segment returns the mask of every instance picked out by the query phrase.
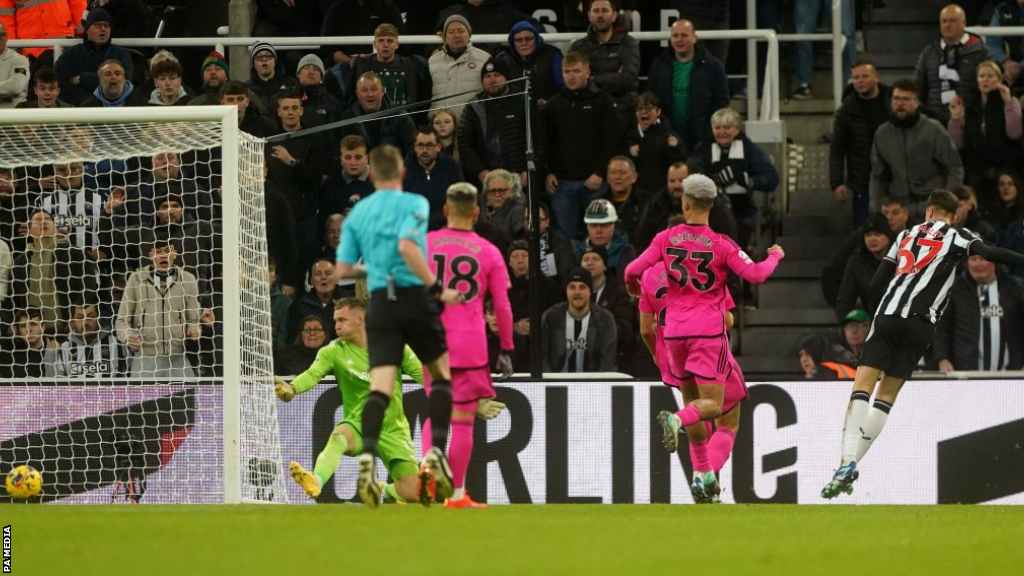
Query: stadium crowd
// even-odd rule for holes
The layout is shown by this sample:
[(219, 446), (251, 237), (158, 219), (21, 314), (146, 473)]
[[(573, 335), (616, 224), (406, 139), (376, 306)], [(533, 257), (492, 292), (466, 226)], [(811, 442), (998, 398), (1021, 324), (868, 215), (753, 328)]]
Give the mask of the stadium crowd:
[[(639, 337), (637, 305), (623, 287), (624, 269), (681, 208), (682, 183), (687, 174), (707, 173), (720, 189), (710, 225), (749, 249), (757, 246), (757, 193), (771, 193), (780, 183), (772, 158), (744, 133), (742, 116), (733, 108), (720, 44), (699, 42), (700, 27), (721, 28), (712, 0), (681, 2), (693, 11), (671, 25), (669, 46), (643, 70), (638, 43), (627, 30), (629, 2), (590, 0), (567, 21), (586, 34), (563, 50), (545, 41), (541, 26), (510, 1), (464, 0), (442, 10), (400, 12), (391, 0), (257, 2), (257, 35), (373, 36), (373, 45), (326, 45), (314, 52), (283, 51), (264, 41), (252, 44), (249, 81), (231, 81), (225, 56), (211, 51), (197, 71), (185, 71), (172, 51), (161, 50), (145, 61), (116, 42), (130, 33), (131, 15), (114, 0), (106, 7), (92, 7), (80, 24), (82, 42), (53, 60), (36, 49), (22, 55), (5, 44), (19, 17), (0, 8), (0, 108), (236, 105), (242, 131), (263, 138), (294, 132), (299, 136), (267, 143), (265, 187), (275, 363), (278, 374), (298, 374), (333, 337), (334, 302), (357, 293), (356, 283), (335, 278), (334, 257), (347, 213), (374, 190), (368, 179), (368, 153), (381, 144), (395, 145), (406, 157), (405, 189), (428, 198), (431, 229), (442, 226), (445, 190), (465, 180), (479, 187), (483, 205), (475, 230), (502, 250), (510, 271), (517, 371), (528, 371), (530, 338), (541, 338), (545, 371), (620, 371), (647, 378), (658, 374)], [(0, 289), (6, 324), (0, 377), (107, 375), (179, 376), (216, 374), (220, 322), (220, 186), (216, 153), (164, 153), (152, 157), (61, 165), (0, 167)], [(966, 14), (958, 5), (942, 8), (936, 39), (921, 50), (915, 75), (884, 86), (871, 59), (844, 53), (850, 84), (836, 116), (831, 145), (831, 186), (837, 200), (852, 199), (855, 230), (822, 271), (823, 288), (842, 328), (842, 339), (816, 334), (800, 343), (801, 364), (808, 378), (850, 377), (876, 303), (867, 301), (867, 284), (899, 231), (922, 221), (924, 200), (934, 188), (950, 188), (961, 200), (956, 222), (1003, 246), (1024, 251), (1024, 200), (1022, 184), (1021, 37), (982, 38), (965, 32)], [(928, 366), (945, 370), (1024, 368), (1024, 269), (1002, 270), (974, 256), (954, 287)], [(540, 190), (540, 278), (529, 278), (526, 189)], [(992, 26), (1024, 23), (1024, 0), (1010, 0), (997, 6)], [(437, 31), (441, 45), (421, 52), (401, 46), (402, 33)], [(86, 151), (103, 138), (85, 124), (68, 130), (65, 138)], [(797, 48), (797, 98), (810, 97), (806, 44)], [(528, 143), (523, 78), (530, 78), (533, 140)], [(434, 112), (394, 113), (390, 110), (442, 98)], [(507, 33), (507, 44), (475, 45), (474, 33)], [(73, 20), (49, 36), (66, 36), (83, 0), (67, 2)], [(10, 146), (32, 146), (32, 131), (24, 131)], [(542, 308), (542, 326), (530, 326), (530, 308)], [(812, 16), (798, 0), (797, 29)], [(312, 135), (300, 131), (338, 122), (344, 124)], [(496, 326), (490, 316), (493, 356), (499, 353)], [(529, 284), (540, 284), (539, 302), (531, 303)], [(528, 172), (531, 151), (537, 172)]]

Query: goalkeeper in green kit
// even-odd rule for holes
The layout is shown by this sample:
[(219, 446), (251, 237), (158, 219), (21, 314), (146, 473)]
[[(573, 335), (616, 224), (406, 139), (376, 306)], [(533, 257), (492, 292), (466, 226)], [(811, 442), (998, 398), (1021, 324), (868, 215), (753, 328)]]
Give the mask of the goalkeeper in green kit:
[[(326, 445), (317, 458), (313, 472), (309, 472), (296, 462), (290, 464), (290, 474), (309, 497), (316, 498), (338, 467), (342, 455), (357, 456), (362, 453), (362, 417), (363, 407), (370, 390), (369, 363), (365, 322), (366, 303), (353, 297), (337, 301), (333, 316), (338, 338), (320, 350), (311, 366), (290, 383), (275, 377), (275, 392), (282, 401), (289, 402), (294, 396), (315, 388), (326, 374), (334, 373), (343, 399), (344, 419), (333, 431)], [(406, 345), (394, 392), (385, 410), (378, 451), (394, 483), (381, 487), (384, 499), (401, 503), (419, 501), (419, 467), (402, 403), (401, 374), (408, 375), (421, 385), (423, 381), (421, 362)], [(424, 498), (423, 504), (428, 507), (431, 503)]]

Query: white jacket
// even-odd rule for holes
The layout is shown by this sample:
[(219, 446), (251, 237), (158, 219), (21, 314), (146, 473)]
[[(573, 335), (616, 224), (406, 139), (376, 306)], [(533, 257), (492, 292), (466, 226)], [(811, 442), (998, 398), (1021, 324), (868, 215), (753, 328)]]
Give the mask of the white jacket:
[(0, 108), (14, 108), (17, 104), (26, 100), (30, 74), (28, 59), (14, 50), (7, 48), (0, 56)]
[[(449, 106), (466, 104), (476, 96), (482, 89), (482, 73), (483, 65), (490, 59), (490, 55), (485, 51), (477, 48), (470, 43), (462, 55), (457, 58), (453, 58), (443, 49), (433, 54), (429, 60), (429, 67), (433, 85), (433, 90), (432, 94), (434, 99), (455, 94), (469, 92), (463, 96), (443, 101), (435, 106)], [(460, 119), (463, 106), (457, 106), (451, 110)]]

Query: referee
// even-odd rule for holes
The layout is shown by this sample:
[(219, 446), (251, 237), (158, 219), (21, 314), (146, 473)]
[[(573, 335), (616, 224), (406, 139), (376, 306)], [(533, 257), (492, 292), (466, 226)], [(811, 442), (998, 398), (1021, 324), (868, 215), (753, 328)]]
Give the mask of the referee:
[(367, 276), (370, 297), (366, 320), (371, 386), (362, 414), (364, 452), (360, 457), (357, 491), (363, 503), (374, 507), (380, 499), (380, 489), (377, 482), (375, 460), (385, 410), (391, 399), (404, 348), (408, 345), (429, 370), (432, 384), (429, 402), (433, 447), (424, 457), (420, 472), (419, 498), (448, 498), (452, 491), (451, 471), (444, 452), (452, 408), (451, 379), (445, 333), (440, 318), (440, 303), (451, 304), (461, 302), (461, 294), (451, 289), (442, 289), (425, 258), (429, 203), (423, 196), (401, 191), (405, 170), (399, 149), (390, 145), (380, 145), (369, 154), (370, 178), (376, 191), (356, 204), (344, 222), (336, 259), (337, 277), (344, 278)]

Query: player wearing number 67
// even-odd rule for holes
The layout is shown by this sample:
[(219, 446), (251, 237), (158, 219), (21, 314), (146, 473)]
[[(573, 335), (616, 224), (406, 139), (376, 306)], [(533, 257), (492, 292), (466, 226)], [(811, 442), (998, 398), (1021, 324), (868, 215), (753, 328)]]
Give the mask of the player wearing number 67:
[[(858, 464), (880, 433), (902, 386), (909, 378), (933, 340), (935, 325), (945, 309), (948, 296), (961, 262), (969, 256), (978, 255), (992, 262), (1024, 266), (1024, 255), (1008, 250), (986, 245), (969, 230), (951, 225), (958, 206), (958, 199), (951, 191), (939, 189), (931, 192), (926, 203), (925, 222), (901, 232), (874, 275), (869, 291), (869, 301), (880, 302), (862, 352), (845, 418), (842, 439), (841, 462), (832, 479), (821, 491), (822, 498), (832, 499), (842, 493), (850, 494), (859, 475)], [(868, 408), (872, 392), (876, 395), (873, 406)], [(884, 371), (881, 383), (875, 391), (879, 377)]]
[[(756, 264), (733, 240), (710, 229), (707, 221), (717, 193), (717, 186), (709, 177), (700, 174), (687, 177), (683, 183), (684, 192), (682, 201), (685, 222), (659, 233), (645, 251), (625, 269), (626, 287), (632, 296), (641, 297), (640, 280), (643, 272), (662, 261), (669, 277), (664, 332), (670, 373), (680, 380), (695, 379), (700, 398), (676, 413), (659, 415), (659, 422), (669, 434), (684, 426), (693, 439), (701, 441), (707, 436), (704, 422), (713, 420), (721, 415), (724, 401), (725, 384), (731, 373), (729, 344), (726, 323), (726, 278), (730, 269), (751, 283), (762, 283), (768, 278), (785, 254), (777, 244), (769, 248), (767, 259)], [(691, 490), (697, 498), (710, 498), (717, 495), (720, 490), (709, 460), (705, 443), (695, 446), (694, 481)]]
[[(472, 501), (463, 487), (473, 445), (474, 416), (480, 401), (492, 399), (496, 396), (489, 369), (484, 304), (486, 298), (491, 297), (497, 319), (501, 348), (496, 367), (506, 378), (512, 374), (513, 328), (512, 312), (508, 296), (510, 282), (506, 266), (500, 250), (473, 232), (473, 225), (480, 213), (477, 188), (467, 183), (456, 183), (447, 188), (444, 212), (448, 227), (427, 234), (428, 255), (442, 287), (457, 291), (464, 297), (462, 303), (446, 306), (441, 316), (447, 337), (452, 377), (451, 445), (448, 453), (453, 475), (454, 494), (446, 503), (447, 508), (478, 508), (486, 505)], [(432, 436), (431, 421), (424, 421), (423, 450), (429, 452)], [(424, 379), (429, 393), (431, 383), (429, 378)]]

